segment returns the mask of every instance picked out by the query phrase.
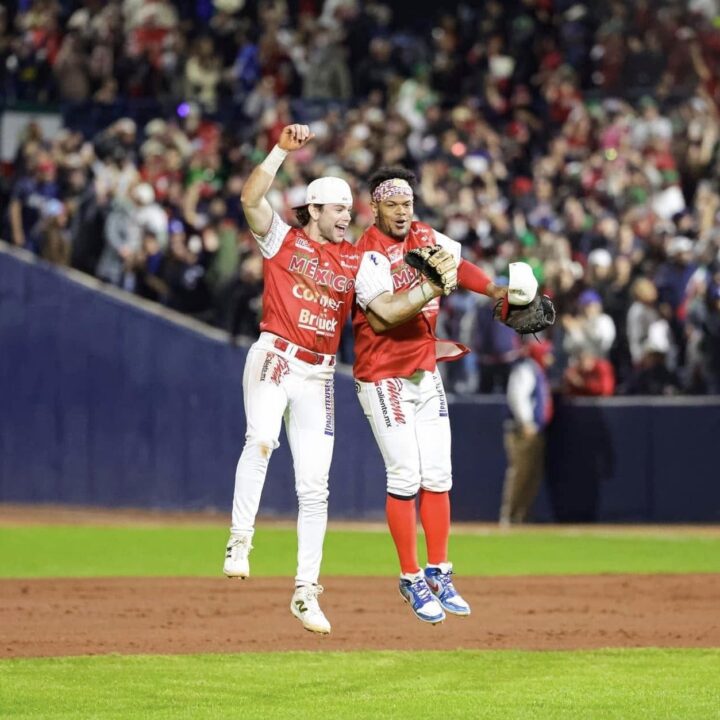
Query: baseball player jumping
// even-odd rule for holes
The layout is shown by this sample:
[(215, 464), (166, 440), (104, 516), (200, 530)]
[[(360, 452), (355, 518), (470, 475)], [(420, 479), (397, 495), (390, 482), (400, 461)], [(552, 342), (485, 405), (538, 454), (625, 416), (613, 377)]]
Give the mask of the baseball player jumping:
[[(447, 552), (450, 529), (451, 441), (448, 406), (437, 361), (461, 358), (468, 350), (462, 345), (434, 337), (440, 300), (434, 299), (409, 321), (397, 327), (388, 326), (373, 310), (379, 299), (422, 285), (422, 276), (405, 262), (406, 253), (438, 245), (455, 260), (456, 272), (450, 275), (452, 283), (462, 287), (503, 301), (509, 289), (497, 286), (477, 266), (460, 258), (460, 244), (425, 224), (413, 220), (414, 175), (402, 167), (380, 169), (369, 181), (375, 221), (355, 246), (360, 256), (353, 321), (356, 357), (354, 371), (359, 399), (384, 459), (387, 479), (386, 518), (400, 560), (400, 592), (420, 620), (435, 624), (443, 621), (448, 613), (467, 617), (472, 610), (455, 588)], [(419, 567), (417, 551), (416, 497), (426, 540), (427, 564), (423, 570)], [(532, 299), (538, 286), (511, 289)]]
[[(266, 198), (277, 171), (288, 154), (305, 146), (313, 137), (307, 125), (286, 125), (276, 146), (247, 179), (241, 197), (244, 212), (264, 259), (263, 313), (260, 337), (249, 350), (243, 376), (244, 404), (247, 422), (246, 441), (236, 469), (231, 531), (223, 571), (230, 578), (247, 578), (254, 526), (270, 458), (277, 445), (283, 419), (294, 463), (296, 489), (299, 507), (297, 526), (298, 543), (296, 585), (290, 608), (306, 629), (324, 635), (332, 629), (317, 600), (323, 589), (318, 583), (327, 518), (328, 476), (334, 440), (334, 367), (341, 331), (354, 300), (355, 278), (359, 265), (359, 251), (346, 239), (353, 201), (349, 185), (337, 177), (322, 177), (308, 184), (304, 203), (296, 211), (301, 228), (291, 228), (275, 213)], [(399, 295), (381, 295), (373, 290), (374, 277), (367, 277), (365, 284), (372, 297), (363, 306), (388, 327), (416, 315), (425, 303), (443, 293), (441, 288), (426, 281)]]

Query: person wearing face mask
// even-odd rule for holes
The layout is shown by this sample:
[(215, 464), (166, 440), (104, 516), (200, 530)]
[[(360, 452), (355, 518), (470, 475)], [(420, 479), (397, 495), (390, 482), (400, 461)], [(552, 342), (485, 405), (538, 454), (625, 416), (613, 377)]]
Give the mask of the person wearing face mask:
[[(341, 178), (326, 176), (309, 183), (302, 203), (295, 209), (300, 228), (287, 225), (270, 205), (266, 197), (277, 172), (287, 155), (305, 146), (314, 137), (307, 125), (294, 124), (283, 127), (278, 143), (261, 164), (251, 172), (240, 195), (245, 217), (262, 253), (264, 282), (260, 336), (249, 350), (243, 376), (244, 403), (247, 425), (245, 444), (236, 469), (231, 528), (223, 570), (227, 577), (247, 579), (254, 527), (271, 454), (276, 449), (283, 419), (293, 458), (299, 509), (297, 571), (290, 610), (307, 630), (324, 635), (332, 629), (317, 600), (323, 589), (318, 583), (327, 518), (328, 478), (334, 440), (334, 384), (335, 358), (343, 326), (353, 304), (360, 255), (348, 238), (353, 198), (349, 185)], [(383, 323), (395, 324), (415, 315), (426, 302), (443, 291), (426, 280), (409, 293), (396, 294), (390, 302), (379, 300), (370, 304)]]

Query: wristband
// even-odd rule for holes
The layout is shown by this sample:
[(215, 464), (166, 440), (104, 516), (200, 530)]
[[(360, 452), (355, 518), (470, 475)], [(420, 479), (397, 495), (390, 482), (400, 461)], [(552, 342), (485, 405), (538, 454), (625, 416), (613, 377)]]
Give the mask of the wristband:
[(411, 289), (408, 293), (408, 298), (413, 305), (418, 304), (418, 303), (423, 305), (434, 297), (432, 289), (427, 282), (422, 282), (421, 284)]
[(288, 151), (284, 150), (277, 145), (276, 144), (260, 165), (261, 168), (270, 175), (275, 176), (283, 162), (288, 155)]

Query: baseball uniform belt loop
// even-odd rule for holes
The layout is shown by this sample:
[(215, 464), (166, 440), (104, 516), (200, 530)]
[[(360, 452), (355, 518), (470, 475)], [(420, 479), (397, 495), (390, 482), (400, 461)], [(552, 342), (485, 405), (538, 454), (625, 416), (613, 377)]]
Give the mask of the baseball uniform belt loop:
[(335, 357), (314, 352), (288, 342), (285, 339), (277, 337), (273, 342), (273, 346), (277, 349), (283, 351), (289, 351), (298, 359), (306, 363), (313, 365), (320, 365), (325, 364), (326, 359), (328, 359), (327, 365), (331, 367), (335, 365)]

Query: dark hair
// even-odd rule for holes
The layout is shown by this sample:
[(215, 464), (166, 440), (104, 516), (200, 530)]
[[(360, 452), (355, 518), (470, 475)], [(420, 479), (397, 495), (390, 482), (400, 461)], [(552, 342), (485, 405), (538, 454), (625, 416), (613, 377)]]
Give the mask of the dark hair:
[(413, 172), (401, 166), (385, 166), (378, 169), (370, 178), (368, 182), (371, 196), (379, 185), (387, 180), (394, 178), (398, 178), (406, 181), (415, 192), (416, 177)]
[(309, 206), (306, 205), (296, 208), (295, 212), (296, 218), (300, 226), (304, 228), (309, 222), (311, 218), (309, 211)]

